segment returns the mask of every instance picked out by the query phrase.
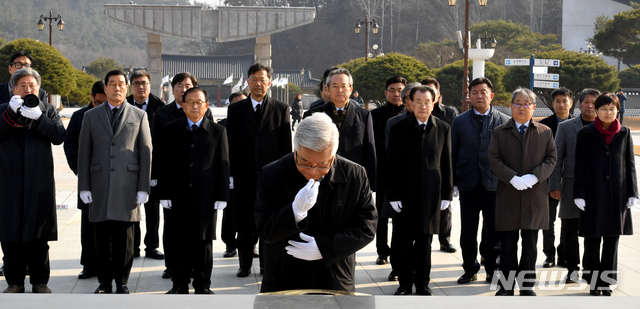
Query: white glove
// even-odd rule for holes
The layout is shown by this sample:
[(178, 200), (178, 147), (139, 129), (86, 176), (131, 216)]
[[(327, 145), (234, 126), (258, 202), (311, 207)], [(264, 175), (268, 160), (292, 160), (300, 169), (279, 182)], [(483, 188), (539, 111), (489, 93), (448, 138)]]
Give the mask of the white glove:
[(319, 189), (319, 182), (316, 182), (311, 178), (308, 183), (297, 194), (292, 204), (294, 214), (296, 223), (300, 222), (307, 216), (307, 212), (314, 206), (316, 202)]
[(582, 211), (586, 211), (585, 210), (586, 203), (584, 199), (583, 199), (577, 198), (579, 199), (574, 199), (574, 202), (577, 207)]
[(527, 182), (520, 177), (518, 176), (514, 176), (510, 181), (511, 185), (518, 190), (522, 191), (527, 189), (530, 188)]
[(166, 209), (171, 209), (172, 205), (172, 201), (170, 200), (161, 200), (159, 201), (162, 207)]
[(394, 210), (398, 213), (400, 213), (402, 209), (403, 206), (401, 201), (394, 201), (389, 203), (391, 204), (391, 205)]
[(630, 197), (628, 200), (627, 207), (630, 208), (634, 206), (637, 202), (638, 198), (634, 197)]
[(456, 186), (454, 186), (453, 189), (453, 197), (459, 197), (459, 188)]
[(234, 189), (234, 180), (233, 176), (230, 176), (229, 179), (229, 189)]
[(285, 248), (288, 254), (296, 258), (309, 261), (319, 260), (323, 258), (321, 253), (314, 238), (305, 234), (301, 232), (299, 235), (302, 240), (307, 242), (297, 242), (291, 240), (287, 242), (291, 245)]
[(42, 115), (43, 114), (39, 107), (35, 106), (37, 107), (30, 107), (32, 108), (27, 107), (23, 107), (21, 110), (20, 114), (25, 117), (34, 120), (38, 120)]
[(17, 113), (17, 109), (23, 106), (23, 99), (18, 95), (14, 95), (11, 99), (9, 103), (9, 107), (16, 113)]
[(147, 202), (148, 200), (148, 193), (143, 191), (138, 191), (137, 194), (136, 204), (143, 204)]
[(447, 209), (449, 206), (451, 201), (447, 200), (443, 200), (441, 201), (441, 205), (440, 209), (443, 210)]
[(92, 203), (92, 195), (91, 191), (80, 191), (79, 195), (84, 204), (88, 204)]
[(151, 180), (150, 181), (150, 185), (151, 187), (155, 187), (156, 186), (158, 181), (156, 180), (158, 179), (153, 179)]
[(525, 175), (520, 178), (526, 182), (527, 182), (529, 188), (533, 187), (535, 184), (539, 182), (538, 178), (535, 175), (531, 174), (527, 174)]
[(214, 205), (214, 208), (217, 210), (224, 210), (226, 207), (227, 206), (227, 202), (225, 201), (216, 201)]

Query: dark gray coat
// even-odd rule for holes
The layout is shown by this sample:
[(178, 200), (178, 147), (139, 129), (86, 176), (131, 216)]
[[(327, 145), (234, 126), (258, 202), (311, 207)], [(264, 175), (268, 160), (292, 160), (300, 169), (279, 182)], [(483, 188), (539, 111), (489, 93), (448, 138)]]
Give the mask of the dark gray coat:
[(578, 131), (583, 128), (582, 120), (580, 116), (563, 122), (558, 125), (555, 141), (558, 157), (556, 165), (549, 179), (549, 191), (561, 190), (560, 208), (558, 216), (563, 219), (576, 219), (580, 217), (580, 209), (575, 205), (573, 195), (574, 171), (576, 147), (576, 138)]

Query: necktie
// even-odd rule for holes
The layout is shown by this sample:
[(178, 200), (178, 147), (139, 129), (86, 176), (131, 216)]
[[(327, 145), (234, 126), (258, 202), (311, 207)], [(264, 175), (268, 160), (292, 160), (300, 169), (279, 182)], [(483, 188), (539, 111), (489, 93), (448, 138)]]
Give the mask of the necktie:
[(139, 108), (142, 109), (143, 109), (144, 103), (140, 104), (136, 102), (135, 101), (134, 105)]
[(419, 126), (421, 131), (424, 132), (426, 128), (426, 124), (420, 124), (420, 126)]
[(115, 132), (117, 123), (117, 115), (119, 108), (113, 108), (112, 111), (112, 128), (113, 132)]
[(255, 110), (254, 115), (256, 123), (257, 124), (261, 123), (260, 122), (261, 116), (261, 104), (257, 104)]
[(343, 111), (344, 110), (341, 109), (337, 110), (338, 116), (341, 117), (342, 117), (343, 113)]
[(198, 125), (194, 124), (191, 126), (191, 131), (195, 131), (198, 127)]
[(519, 128), (519, 131), (521, 135), (522, 138), (525, 132), (526, 128), (526, 126), (525, 125), (521, 125)]

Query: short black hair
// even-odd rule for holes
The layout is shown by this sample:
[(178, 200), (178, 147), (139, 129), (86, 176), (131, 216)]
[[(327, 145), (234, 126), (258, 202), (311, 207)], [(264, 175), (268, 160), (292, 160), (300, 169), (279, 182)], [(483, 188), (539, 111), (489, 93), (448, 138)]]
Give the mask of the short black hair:
[(434, 84), (436, 89), (434, 90), (440, 91), (440, 85), (438, 81), (434, 78), (426, 78), (421, 81), (421, 84), (427, 86), (425, 85)]
[(205, 100), (208, 104), (208, 95), (206, 91), (202, 88), (198, 87), (194, 87), (186, 90), (182, 98), (182, 102), (186, 102), (186, 97), (189, 93), (198, 91), (203, 93), (205, 97)]
[(417, 92), (419, 92), (423, 93), (427, 92), (431, 93), (432, 97), (432, 101), (435, 97), (435, 91), (432, 87), (428, 86), (417, 86), (413, 88), (412, 87), (410, 94), (410, 98), (413, 102), (414, 98), (414, 94)]
[(407, 85), (407, 81), (404, 77), (398, 76), (394, 76), (386, 80), (385, 89), (386, 90), (390, 84), (398, 83), (402, 83), (404, 87), (405, 86)]
[(190, 73), (188, 72), (181, 72), (183, 73), (179, 73), (174, 76), (171, 82), (171, 86), (173, 90), (176, 84), (181, 82), (188, 78), (190, 78), (192, 83), (194, 87), (198, 87), (198, 82), (197, 78)]
[(552, 100), (555, 100), (555, 97), (559, 95), (561, 95), (565, 96), (570, 100), (572, 101), (573, 99), (573, 92), (570, 90), (564, 87), (562, 87), (555, 89), (551, 94)]
[(91, 90), (91, 96), (94, 97), (95, 97), (96, 94), (105, 94), (104, 87), (105, 89), (105, 85), (103, 81), (98, 81), (94, 83)]
[(272, 75), (273, 71), (273, 70), (270, 66), (266, 66), (259, 63), (258, 63), (251, 65), (248, 70), (247, 80), (250, 76), (255, 73), (263, 70), (266, 71), (268, 79), (269, 78), (270, 79)]
[(484, 77), (480, 77), (475, 79), (470, 83), (468, 89), (470, 93), (471, 91), (471, 89), (475, 86), (481, 84), (485, 84), (492, 90), (493, 90), (493, 86), (491, 81), (488, 78)]
[(599, 90), (591, 88), (586, 88), (582, 90), (579, 97), (579, 103), (580, 105), (586, 96), (587, 95), (592, 95), (596, 97), (600, 96), (601, 94), (601, 92)]
[(15, 60), (16, 58), (21, 57), (27, 57), (32, 63), (33, 61), (33, 59), (29, 51), (22, 50), (15, 53), (11, 56), (9, 64), (12, 64)]
[(228, 99), (229, 103), (230, 102), (237, 97), (238, 97), (242, 95), (248, 96), (242, 91), (238, 91), (236, 92), (231, 93), (231, 94)]
[(597, 97), (594, 104), (596, 110), (598, 110), (600, 107), (612, 104), (619, 110), (620, 110), (620, 103), (618, 99), (617, 95), (616, 95), (612, 93), (606, 92)]
[(142, 70), (137, 70), (132, 72), (129, 78), (131, 80), (135, 79), (136, 78), (144, 76), (148, 78), (149, 82), (151, 81), (151, 76), (149, 72), (147, 70), (141, 69)]
[(104, 84), (107, 85), (108, 85), (109, 79), (111, 76), (121, 75), (123, 76), (125, 80), (125, 84), (128, 84), (128, 80), (127, 76), (123, 71), (119, 70), (112, 70), (107, 73), (104, 80)]

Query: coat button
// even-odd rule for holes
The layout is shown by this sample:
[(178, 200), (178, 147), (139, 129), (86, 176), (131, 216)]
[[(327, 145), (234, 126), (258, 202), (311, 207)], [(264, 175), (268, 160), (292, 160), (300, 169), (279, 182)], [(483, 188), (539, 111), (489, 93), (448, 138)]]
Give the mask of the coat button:
[(605, 156), (609, 156), (610, 154), (610, 153), (608, 150), (605, 154), (607, 155)]
[(606, 178), (606, 180), (610, 180), (610, 176), (608, 175), (604, 178)]
[(110, 172), (114, 172), (117, 170), (114, 168), (109, 169), (112, 171)]
[(192, 183), (188, 183), (190, 184), (187, 186), (192, 187), (193, 186)]
[(113, 146), (114, 146), (117, 144), (115, 143), (110, 144)]
[(110, 158), (113, 159), (116, 157), (113, 155), (112, 154)]
[(193, 163), (192, 164), (191, 162), (190, 167), (193, 167)]
[(194, 148), (195, 146), (195, 144), (191, 144), (191, 147)]

